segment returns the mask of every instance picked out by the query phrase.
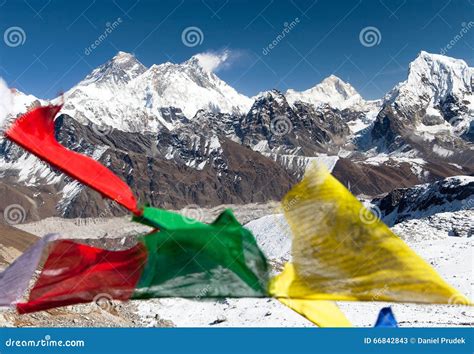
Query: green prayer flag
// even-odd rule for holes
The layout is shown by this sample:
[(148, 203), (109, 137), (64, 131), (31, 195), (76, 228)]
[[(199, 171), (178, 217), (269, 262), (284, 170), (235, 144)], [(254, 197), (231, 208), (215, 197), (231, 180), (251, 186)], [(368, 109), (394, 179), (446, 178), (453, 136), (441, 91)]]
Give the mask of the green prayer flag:
[(159, 229), (157, 231), (142, 237), (141, 241), (147, 248), (148, 258), (132, 298), (175, 297), (211, 298), (224, 297), (267, 297), (268, 269), (267, 262), (251, 232), (242, 226), (235, 218), (231, 210), (227, 209), (211, 224), (206, 224), (170, 211), (145, 206), (142, 216), (134, 217), (134, 221)]

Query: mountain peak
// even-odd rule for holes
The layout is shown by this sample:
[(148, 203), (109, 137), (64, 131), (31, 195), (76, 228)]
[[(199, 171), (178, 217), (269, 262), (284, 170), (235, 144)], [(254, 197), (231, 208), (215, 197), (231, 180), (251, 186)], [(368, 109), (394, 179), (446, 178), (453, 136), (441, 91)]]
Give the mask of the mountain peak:
[(144, 67), (142, 63), (132, 54), (127, 52), (120, 51), (111, 59), (110, 59), (108, 63), (121, 67), (133, 66), (134, 65), (139, 65)]
[(352, 85), (344, 81), (335, 75), (331, 74), (331, 75), (323, 80), (320, 84), (316, 85), (313, 89), (318, 90), (327, 94), (335, 95), (339, 95), (345, 100), (346, 100), (355, 95), (359, 95)]
[(321, 82), (319, 85), (326, 82), (331, 83), (342, 83), (346, 84), (346, 82), (341, 79), (337, 76), (333, 74), (331, 74), (331, 75), (327, 77), (323, 80)]
[(242, 95), (211, 72), (205, 70), (202, 66), (198, 57), (194, 56), (180, 64), (167, 62), (159, 65), (153, 65), (144, 73), (132, 81), (129, 85), (134, 94), (142, 95), (141, 101), (146, 102), (146, 106), (157, 114), (161, 107), (173, 107), (181, 109), (187, 118), (192, 119), (199, 109), (205, 109), (212, 112), (233, 113), (245, 113), (251, 105), (250, 98)]
[(280, 91), (276, 89), (272, 89), (272, 90), (260, 92), (255, 96), (253, 97), (254, 101), (254, 104), (259, 102), (274, 101), (278, 103), (279, 104), (287, 104), (287, 101), (285, 95)]
[(421, 51), (415, 59), (410, 64), (410, 72), (413, 66), (425, 66), (430, 68), (443, 68), (448, 67), (456, 70), (463, 69), (468, 67), (467, 63), (463, 60), (454, 58), (439, 54), (429, 53), (425, 51)]
[(116, 55), (114, 56), (112, 60), (116, 60), (125, 59), (129, 60), (134, 59), (136, 60), (134, 55), (130, 53), (122, 51), (118, 51)]
[(471, 83), (471, 78), (474, 74), (474, 68), (470, 68), (464, 60), (457, 59), (439, 54), (429, 53), (425, 51), (421, 51), (415, 59), (410, 63), (409, 67), (407, 80), (400, 83), (391, 91), (388, 94), (385, 99), (387, 101), (401, 100), (410, 105), (419, 103), (419, 97), (423, 97), (423, 102), (436, 104), (444, 100), (450, 95), (463, 97), (465, 93), (472, 92)]
[(271, 89), (271, 90), (259, 92), (254, 98), (265, 97), (279, 97), (283, 96), (283, 93), (277, 89)]
[(347, 83), (335, 75), (331, 75), (310, 89), (300, 92), (291, 89), (287, 91), (286, 96), (289, 102), (292, 104), (297, 101), (300, 101), (312, 104), (316, 106), (323, 104), (327, 104), (338, 109), (344, 109), (355, 104), (360, 104), (365, 102), (356, 90), (348, 83)]
[(194, 76), (199, 80), (201, 79), (199, 78), (212, 77), (217, 80), (217, 76), (213, 72), (212, 68), (209, 67), (208, 63), (204, 61), (200, 58), (198, 54), (193, 56), (186, 61), (179, 65), (182, 69), (186, 71), (192, 76)]
[(129, 81), (145, 72), (147, 68), (130, 53), (119, 51), (114, 57), (91, 72), (80, 84), (82, 86), (91, 84), (120, 86), (128, 83)]
[(182, 63), (182, 65), (192, 66), (196, 66), (201, 67), (199, 59), (197, 55), (194, 55), (187, 60)]
[(164, 72), (162, 71), (180, 72), (197, 73), (195, 72), (201, 73), (204, 69), (196, 55), (191, 57), (187, 60), (183, 62), (179, 63), (166, 62), (159, 64), (154, 64), (148, 69), (151, 71)]

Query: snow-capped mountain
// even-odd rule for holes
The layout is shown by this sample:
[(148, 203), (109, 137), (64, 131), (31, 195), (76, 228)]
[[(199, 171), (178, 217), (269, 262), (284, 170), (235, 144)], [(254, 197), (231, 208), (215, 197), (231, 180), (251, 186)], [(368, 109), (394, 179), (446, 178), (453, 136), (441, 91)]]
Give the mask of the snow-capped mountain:
[(114, 91), (128, 84), (131, 80), (144, 73), (147, 69), (144, 65), (137, 60), (134, 56), (128, 53), (120, 51), (109, 61), (95, 69), (80, 82), (77, 86), (88, 86), (93, 84), (97, 87)]
[[(48, 212), (44, 213), (38, 211), (38, 206), (42, 204), (47, 203), (50, 197), (43, 187), (38, 186), (37, 182), (50, 184), (58, 182), (58, 175), (53, 172), (50, 167), (22, 149), (4, 138), (3, 133), (9, 126), (16, 117), (27, 112), (31, 108), (44, 104), (44, 101), (15, 89), (6, 89), (8, 90), (0, 93), (0, 101), (8, 101), (6, 102), (0, 102), (0, 112), (3, 104), (6, 109), (2, 113), (7, 115), (0, 118), (0, 195), (2, 196), (0, 204), (0, 208), (12, 204), (18, 204), (24, 206), (28, 212), (27, 216), (31, 219), (38, 218), (42, 216), (48, 215)], [(45, 193), (40, 196), (40, 191)], [(34, 198), (35, 193), (37, 198)]]
[(474, 118), (474, 68), (469, 67), (465, 61), (422, 51), (410, 65), (407, 80), (399, 84), (385, 96), (383, 106), (375, 121), (371, 136), (379, 151), (384, 150), (389, 152), (412, 149), (441, 158), (451, 158), (455, 162), (464, 160), (465, 156), (456, 157), (460, 151), (469, 149), (465, 142), (474, 142), (473, 122)]
[(334, 146), (343, 141), (345, 136), (349, 135), (349, 130), (342, 117), (341, 112), (326, 105), (316, 107), (303, 102), (296, 102), (291, 106), (285, 96), (277, 90), (261, 93), (256, 99), (250, 110), (242, 120), (240, 126), (243, 143), (261, 152), (292, 153), (299, 155), (312, 156), (318, 153), (327, 152), (329, 143)]
[(14, 118), (21, 114), (26, 112), (31, 107), (41, 104), (40, 100), (32, 95), (27, 95), (16, 89), (8, 87), (0, 76), (0, 144), (3, 139), (3, 133), (9, 126)]
[(421, 132), (428, 138), (432, 137), (433, 133), (445, 131), (451, 132), (455, 135), (462, 137), (467, 135), (471, 123), (474, 118), (474, 68), (469, 67), (465, 61), (440, 55), (421, 52), (419, 56), (411, 63), (407, 80), (396, 86), (386, 97), (385, 101), (407, 108), (414, 107), (418, 109), (423, 108), (425, 112), (424, 116), (416, 117), (421, 119), (415, 122), (417, 131)]
[[(203, 109), (213, 112), (229, 113), (234, 114), (245, 113), (251, 105), (251, 100), (247, 97), (240, 94), (211, 72), (205, 70), (201, 65), (198, 57), (194, 57), (181, 64), (166, 63), (158, 65), (153, 65), (148, 69), (131, 54), (119, 52), (115, 57), (95, 70), (77, 85), (64, 94), (65, 105), (62, 111), (84, 124), (91, 122), (100, 126), (107, 126), (124, 131), (135, 132), (152, 132), (164, 127), (168, 129), (174, 129), (177, 123), (185, 118), (192, 119), (199, 109)], [(169, 111), (173, 111), (178, 118), (177, 122), (169, 117)]]
[(472, 78), (474, 74), (474, 68), (469, 67), (464, 60), (458, 59), (436, 54), (431, 54), (424, 51), (421, 51), (417, 58), (409, 65), (408, 79), (400, 83), (384, 97), (385, 102), (396, 103), (401, 106), (410, 107), (422, 104), (426, 107), (430, 106), (434, 107), (443, 103), (451, 96), (469, 101), (470, 108), (474, 109), (472, 98), (473, 93), (472, 82)]
[(347, 123), (351, 133), (350, 139), (356, 139), (360, 137), (360, 132), (365, 130), (374, 122), (375, 118), (380, 110), (382, 101), (378, 100), (365, 101), (353, 86), (334, 75), (330, 75), (320, 83), (310, 89), (300, 92), (290, 89), (285, 94), (287, 101), (293, 106), (299, 102), (313, 105), (316, 110), (336, 109), (342, 112), (342, 118)]
[(367, 103), (356, 90), (349, 84), (334, 75), (330, 75), (317, 85), (307, 90), (299, 92), (291, 89), (287, 90), (285, 95), (289, 103), (293, 105), (296, 101), (300, 101), (318, 106), (322, 104), (326, 104), (334, 108), (341, 110), (355, 106), (362, 107)]
[[(5, 85), (0, 76), (0, 131), (7, 127), (3, 125), (8, 125), (8, 122), (19, 115), (26, 113), (30, 109), (37, 106), (41, 105), (46, 102), (32, 95), (26, 94), (14, 88), (9, 88)], [(0, 134), (0, 141), (2, 137)]]
[(342, 112), (327, 105), (316, 106), (299, 101), (290, 106), (284, 94), (276, 90), (272, 90), (259, 95), (249, 111), (241, 120), (239, 125), (238, 134), (243, 144), (276, 161), (296, 176), (301, 177), (309, 163), (316, 160), (323, 162), (331, 169), (337, 160), (337, 156), (328, 156), (328, 154), (335, 155), (349, 133), (349, 129), (342, 117)]
[(193, 57), (187, 61), (181, 64), (166, 63), (152, 66), (142, 75), (133, 80), (130, 86), (132, 90), (140, 93), (142, 102), (148, 108), (152, 109), (156, 107), (179, 107), (189, 119), (193, 118), (197, 111), (201, 109), (216, 113), (230, 113), (237, 114), (246, 113), (251, 104), (251, 99), (239, 93), (211, 72), (205, 70), (197, 57)]
[(14, 115), (22, 114), (28, 111), (30, 108), (44, 104), (44, 101), (32, 95), (24, 93), (16, 89), (12, 89), (13, 103), (12, 111)]
[(71, 116), (84, 125), (92, 123), (101, 127), (110, 127), (125, 131), (140, 131), (157, 130), (161, 125), (157, 117), (149, 117), (145, 109), (137, 105), (135, 96), (126, 90), (127, 86), (132, 79), (146, 72), (146, 67), (130, 54), (124, 52), (120, 52), (109, 61), (95, 69), (80, 82), (54, 101), (64, 102), (62, 112)]
[[(103, 162), (127, 181), (143, 200), (155, 205), (176, 207), (188, 203), (208, 205), (229, 202), (265, 201), (261, 198), (277, 198), (304, 173), (306, 166), (313, 161), (323, 162), (353, 193), (372, 196), (454, 175), (471, 174), (474, 170), (469, 158), (473, 148), (468, 133), (461, 135), (445, 134), (437, 125), (455, 126), (451, 119), (470, 112), (472, 105), (472, 89), (469, 76), (472, 71), (463, 61), (423, 52), (411, 63), (407, 80), (398, 85), (381, 101), (365, 101), (351, 86), (333, 75), (306, 92), (288, 91), (286, 95), (276, 90), (263, 92), (251, 100), (239, 94), (202, 65), (198, 55), (181, 64), (164, 63), (147, 68), (131, 54), (119, 52), (114, 58), (91, 72), (84, 80), (65, 93), (63, 114), (57, 123), (59, 141), (69, 148), (88, 155)], [(96, 215), (103, 206), (102, 200), (7, 141), (0, 141), (0, 176), (11, 199), (19, 198), (34, 209), (42, 205), (54, 206), (62, 216)], [(16, 96), (18, 114), (41, 101), (18, 92)], [(440, 112), (443, 122), (431, 117), (433, 108)], [(183, 173), (187, 175), (182, 185), (174, 182)], [(49, 191), (42, 194), (42, 200), (35, 201), (39, 189)], [(164, 194), (156, 192), (163, 184), (168, 189)], [(253, 187), (262, 189), (258, 196), (251, 192)], [(84, 208), (85, 203), (92, 200), (92, 207)], [(432, 137), (428, 139), (425, 133), (428, 128)], [(272, 180), (268, 186), (263, 181)]]

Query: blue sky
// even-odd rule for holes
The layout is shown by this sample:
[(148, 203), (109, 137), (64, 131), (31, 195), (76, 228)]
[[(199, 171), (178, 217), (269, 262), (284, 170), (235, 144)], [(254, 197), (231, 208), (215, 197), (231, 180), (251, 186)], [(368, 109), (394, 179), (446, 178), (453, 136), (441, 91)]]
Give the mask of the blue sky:
[[(229, 53), (229, 58), (225, 64), (217, 67), (217, 74), (239, 91), (250, 96), (270, 88), (303, 90), (313, 86), (329, 75), (334, 74), (349, 82), (367, 99), (379, 98), (397, 83), (405, 78), (408, 65), (421, 50), (438, 53), (465, 28), (471, 28), (447, 50), (447, 55), (466, 60), (471, 67), (474, 63), (474, 23), (474, 0), (431, 1), (411, 0), (386, 0), (338, 1), (332, 0), (302, 1), (296, 0), (232, 1), (198, 0), (194, 1), (104, 0), (67, 1), (51, 0), (0, 0), (0, 74), (9, 85), (42, 98), (51, 98), (73, 86), (94, 68), (111, 58), (119, 50), (131, 52), (146, 66), (167, 61), (182, 62), (195, 54), (204, 52)], [(108, 25), (115, 27), (98, 46), (86, 53), (86, 49), (103, 34)], [(182, 34), (187, 29), (197, 35), (198, 42), (182, 40)], [(375, 42), (361, 40), (360, 35), (364, 29), (375, 36)], [(292, 29), (278, 40), (286, 25)], [(266, 48), (273, 42), (277, 44), (271, 49)]]

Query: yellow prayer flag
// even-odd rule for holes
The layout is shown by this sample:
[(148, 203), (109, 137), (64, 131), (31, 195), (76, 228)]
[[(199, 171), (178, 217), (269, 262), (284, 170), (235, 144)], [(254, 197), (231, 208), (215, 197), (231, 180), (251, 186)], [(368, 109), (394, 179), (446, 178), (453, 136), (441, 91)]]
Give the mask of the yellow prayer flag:
[(309, 168), (302, 181), (291, 189), (283, 201), (283, 209), (293, 237), (292, 246), (292, 263), (288, 263), (281, 274), (272, 279), (269, 291), (276, 298), (308, 300), (348, 300), (439, 303), (471, 304), (468, 299), (444, 281), (435, 270), (413, 251), (382, 222), (369, 211), (338, 181), (324, 168), (315, 165)]
[(311, 300), (298, 299), (278, 298), (278, 300), (290, 308), (303, 316), (320, 327), (352, 327), (351, 323), (337, 305), (337, 304), (331, 301)]

